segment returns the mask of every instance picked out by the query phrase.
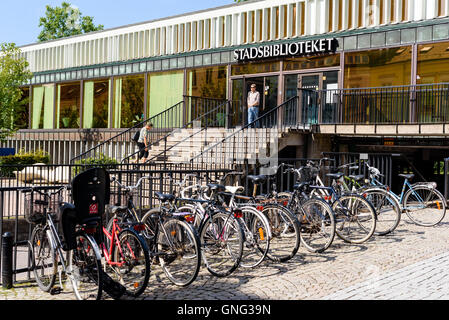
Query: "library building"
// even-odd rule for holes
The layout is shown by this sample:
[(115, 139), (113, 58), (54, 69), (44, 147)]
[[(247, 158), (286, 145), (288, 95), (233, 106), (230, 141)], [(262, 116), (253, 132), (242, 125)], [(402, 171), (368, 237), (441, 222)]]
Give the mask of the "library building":
[[(318, 158), (324, 153), (353, 153), (376, 154), (379, 166), (388, 166), (393, 174), (409, 170), (432, 180), (441, 181), (444, 161), (449, 155), (449, 0), (253, 0), (119, 27), (61, 39), (22, 46), (20, 55), (28, 61), (33, 78), (23, 86), (24, 97), (29, 102), (21, 111), (16, 124), (21, 129), (4, 144), (18, 148), (31, 148), (33, 143), (41, 143), (40, 148), (66, 148), (53, 161), (68, 162), (85, 149), (88, 143), (96, 145), (146, 121), (151, 121), (155, 130), (163, 134), (175, 129), (183, 129), (196, 120), (210, 132), (209, 144), (182, 157), (186, 161), (193, 161), (215, 146), (214, 137), (220, 133), (220, 140), (231, 140), (230, 135), (239, 136), (248, 124), (248, 97), (254, 83), (260, 95), (258, 114), (261, 118), (259, 130), (264, 130), (264, 124), (276, 122), (275, 127), (283, 131), (277, 145), (279, 158)], [(128, 155), (127, 146), (114, 154), (120, 160)], [(257, 158), (258, 154), (250, 154), (246, 151), (246, 158)], [(267, 133), (258, 135), (260, 141)], [(261, 152), (255, 146), (253, 153)]]

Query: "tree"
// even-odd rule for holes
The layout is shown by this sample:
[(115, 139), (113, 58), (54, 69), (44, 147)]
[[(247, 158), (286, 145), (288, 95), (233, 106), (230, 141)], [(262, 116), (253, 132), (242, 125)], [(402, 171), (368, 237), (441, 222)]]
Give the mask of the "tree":
[(45, 17), (41, 17), (39, 21), (39, 27), (44, 27), (38, 37), (39, 42), (57, 39), (90, 32), (95, 31), (103, 30), (104, 26), (102, 25), (95, 26), (93, 22), (93, 17), (89, 16), (82, 16), (82, 15), (79, 9), (66, 2), (63, 2), (61, 7), (55, 6), (57, 7), (46, 6), (46, 10)]
[(20, 87), (29, 81), (32, 77), (32, 73), (28, 69), (28, 63), (25, 58), (19, 58), (20, 50), (14, 43), (2, 43), (0, 46), (0, 125), (0, 141), (4, 140), (15, 132), (14, 120), (17, 113), (27, 101), (22, 99), (23, 92)]

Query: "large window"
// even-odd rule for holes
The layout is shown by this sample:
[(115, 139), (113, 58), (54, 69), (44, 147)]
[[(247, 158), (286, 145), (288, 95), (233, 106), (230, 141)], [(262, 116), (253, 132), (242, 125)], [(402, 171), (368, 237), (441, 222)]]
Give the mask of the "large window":
[[(149, 75), (148, 88), (149, 116), (153, 117), (173, 106), (183, 100), (184, 72), (182, 71), (176, 71), (172, 72), (153, 73)], [(182, 121), (181, 116), (178, 111), (175, 116), (173, 113), (171, 116), (171, 120), (165, 120), (172, 122), (177, 122)], [(162, 126), (159, 121), (152, 122), (155, 127)], [(160, 121), (164, 121), (161, 118)]]
[(110, 87), (110, 80), (97, 80), (95, 81), (88, 81), (84, 82), (84, 89), (83, 124), (83, 128), (109, 128), (109, 104), (110, 97), (109, 93)]
[(345, 73), (344, 84), (345, 88), (378, 87), (401, 85), (409, 85), (411, 78), (411, 47), (402, 47), (356, 52), (349, 52), (345, 54)]
[(50, 85), (36, 86), (33, 87), (32, 110), (32, 129), (53, 129), (54, 109), (54, 95), (55, 85), (51, 83)]
[(227, 66), (215, 66), (217, 67), (212, 67), (197, 69), (193, 69), (188, 71), (187, 76), (187, 95), (191, 96), (202, 97), (214, 98), (219, 99), (226, 99), (227, 93)]
[(417, 84), (425, 84), (445, 82), (449, 82), (449, 42), (443, 42), (439, 43), (436, 43), (420, 45), (418, 47)]
[(80, 128), (80, 111), (81, 89), (79, 81), (74, 83), (64, 84), (58, 85), (57, 92), (57, 113), (56, 128)]
[(113, 122), (113, 128), (130, 128), (134, 126), (138, 123), (144, 120), (144, 75), (139, 75), (137, 76), (132, 76), (116, 78), (114, 84)]

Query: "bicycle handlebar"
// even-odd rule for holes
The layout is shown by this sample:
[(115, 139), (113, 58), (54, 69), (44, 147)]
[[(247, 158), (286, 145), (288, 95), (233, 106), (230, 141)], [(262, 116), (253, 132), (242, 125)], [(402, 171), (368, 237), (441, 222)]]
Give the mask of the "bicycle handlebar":
[(137, 184), (133, 186), (126, 186), (119, 182), (116, 178), (117, 177), (111, 177), (111, 181), (116, 183), (121, 187), (125, 189), (127, 191), (131, 191), (131, 190), (139, 188), (143, 180), (157, 179), (156, 177), (148, 176), (144, 176), (138, 180)]

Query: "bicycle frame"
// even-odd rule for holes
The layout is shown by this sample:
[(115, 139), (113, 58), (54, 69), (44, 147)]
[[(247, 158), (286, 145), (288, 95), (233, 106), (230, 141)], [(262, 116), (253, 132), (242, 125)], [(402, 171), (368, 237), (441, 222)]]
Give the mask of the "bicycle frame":
[[(114, 218), (111, 233), (108, 232), (104, 226), (103, 228), (103, 232), (105, 236), (109, 239), (110, 243), (109, 252), (106, 248), (105, 244), (103, 242), (101, 245), (102, 250), (107, 263), (112, 266), (116, 266), (121, 267), (126, 263), (124, 262), (118, 262), (112, 261), (112, 255), (113, 249), (114, 249), (116, 245), (119, 249), (121, 255), (123, 255), (123, 251), (120, 243), (118, 240), (118, 234), (122, 229), (118, 226), (116, 222), (117, 218)], [(135, 258), (134, 254), (133, 253), (133, 258)]]

